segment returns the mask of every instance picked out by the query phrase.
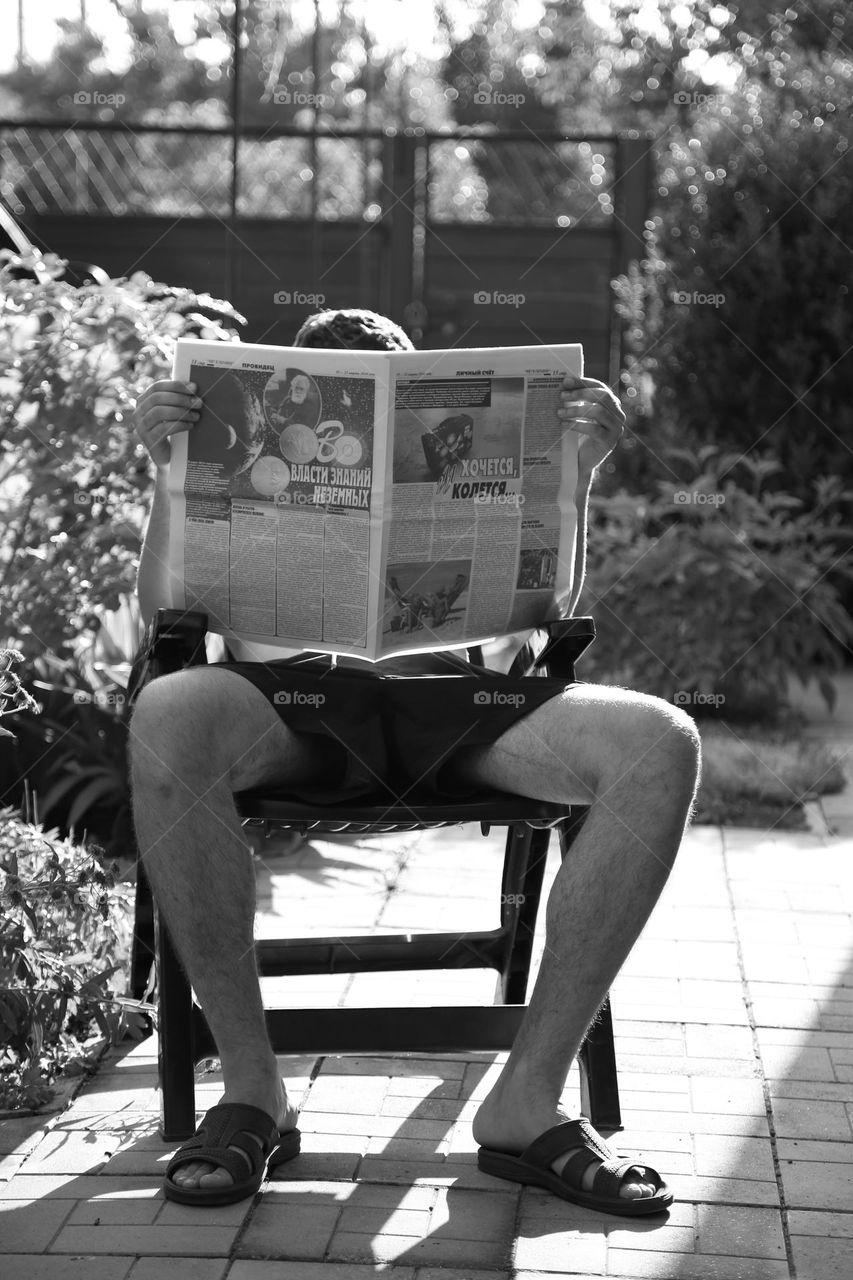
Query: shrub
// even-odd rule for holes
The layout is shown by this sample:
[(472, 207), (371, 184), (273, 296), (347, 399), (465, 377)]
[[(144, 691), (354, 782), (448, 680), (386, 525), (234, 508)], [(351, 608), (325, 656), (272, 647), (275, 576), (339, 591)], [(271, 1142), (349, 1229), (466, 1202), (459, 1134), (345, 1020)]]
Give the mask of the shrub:
[(804, 685), (815, 679), (830, 706), (835, 696), (831, 676), (842, 665), (844, 644), (853, 629), (828, 574), (831, 568), (850, 581), (851, 571), (842, 564), (852, 531), (841, 523), (839, 508), (852, 497), (836, 476), (817, 483), (811, 510), (791, 495), (771, 491), (767, 483), (780, 469), (776, 460), (723, 453), (710, 446), (695, 454), (685, 450), (667, 453), (671, 473), (676, 466), (686, 478), (658, 482), (658, 496), (648, 499), (625, 492), (591, 499), (588, 582), (582, 607), (594, 614), (600, 638), (584, 660), (584, 676), (622, 684), (686, 704), (692, 712), (725, 706), (725, 716), (772, 716), (773, 709), (785, 704), (789, 678), (797, 677)]
[(117, 1043), (127, 1031), (143, 1032), (140, 1011), (146, 1007), (123, 996), (123, 971), (127, 972), (132, 921), (129, 885), (116, 883), (117, 868), (103, 865), (96, 849), (83, 847), (26, 823), (6, 808), (0, 814), (0, 1109), (36, 1109), (50, 1101), (57, 1075), (79, 1073), (94, 1062), (103, 1043)]
[(127, 421), (137, 394), (151, 381), (169, 375), (175, 340), (183, 335), (233, 339), (237, 332), (225, 322), (243, 322), (231, 306), (187, 289), (166, 288), (140, 272), (129, 279), (76, 286), (63, 279), (66, 263), (52, 256), (0, 253), (0, 362), (0, 494), (8, 513), (0, 535), (0, 592), (3, 598), (3, 630), (30, 659), (51, 650), (65, 659), (90, 617), (100, 609), (115, 609), (132, 590), (151, 484), (147, 456)]
[[(615, 283), (618, 310), (626, 324), (626, 379), (637, 432), (659, 451), (659, 441), (752, 450), (769, 447), (782, 464), (781, 486), (810, 502), (813, 481), (821, 475), (853, 476), (848, 445), (853, 423), (847, 362), (851, 276), (848, 244), (853, 227), (853, 175), (849, 161), (851, 79), (849, 59), (829, 57), (824, 65), (787, 52), (772, 78), (743, 82), (713, 110), (697, 112), (686, 129), (672, 129), (658, 156), (657, 202), (647, 226), (645, 260)], [(658, 443), (642, 424), (653, 419)]]

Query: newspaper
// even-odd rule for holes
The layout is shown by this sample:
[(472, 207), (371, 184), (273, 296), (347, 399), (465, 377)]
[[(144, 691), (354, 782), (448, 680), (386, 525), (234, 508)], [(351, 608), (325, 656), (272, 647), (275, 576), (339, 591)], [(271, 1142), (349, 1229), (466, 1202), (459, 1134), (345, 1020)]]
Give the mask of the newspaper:
[(175, 585), (172, 606), (208, 612), (210, 630), (245, 641), (380, 660), (393, 654), (447, 649), (533, 628), (560, 615), (560, 603), (571, 594), (576, 532), (577, 437), (556, 416), (565, 373), (582, 374), (582, 348), (575, 345), (391, 353), (309, 349), (179, 340), (173, 377), (195, 382), (204, 407), (192, 430), (174, 434), (168, 483), (170, 498), (170, 568)]

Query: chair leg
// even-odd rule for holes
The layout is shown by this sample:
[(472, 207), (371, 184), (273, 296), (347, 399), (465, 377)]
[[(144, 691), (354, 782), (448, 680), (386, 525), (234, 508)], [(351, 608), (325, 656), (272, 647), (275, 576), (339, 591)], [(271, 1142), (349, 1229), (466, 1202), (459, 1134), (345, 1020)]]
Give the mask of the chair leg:
[(142, 999), (147, 988), (151, 967), (155, 960), (154, 917), (153, 899), (149, 883), (144, 871), (142, 860), (138, 858), (134, 919), (129, 986), (131, 996), (135, 999)]
[(587, 1115), (595, 1127), (616, 1130), (622, 1128), (617, 1072), (614, 1047), (612, 1016), (609, 997), (604, 1002), (593, 1026), (588, 1033), (579, 1053), (581, 1104), (582, 1114)]
[[(508, 831), (503, 891), (502, 918), (510, 910), (514, 916), (514, 931), (501, 977), (502, 999), (507, 1004), (525, 1004), (535, 931), (550, 837), (549, 829), (533, 829), (526, 824), (517, 824)], [(517, 898), (516, 902), (507, 902), (510, 897)]]
[(164, 1141), (180, 1140), (191, 1136), (195, 1129), (194, 1069), (192, 999), (190, 986), (159, 913), (155, 913), (157, 941), (158, 1035), (158, 1055), (161, 1090), (161, 1115), (160, 1132)]

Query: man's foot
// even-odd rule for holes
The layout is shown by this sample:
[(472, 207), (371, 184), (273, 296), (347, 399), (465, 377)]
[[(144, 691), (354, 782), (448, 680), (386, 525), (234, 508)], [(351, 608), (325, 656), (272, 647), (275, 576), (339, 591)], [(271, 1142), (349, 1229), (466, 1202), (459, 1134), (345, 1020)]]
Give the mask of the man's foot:
[[(518, 1156), (545, 1132), (557, 1125), (567, 1122), (571, 1118), (559, 1108), (547, 1114), (531, 1111), (527, 1115), (506, 1111), (499, 1115), (490, 1095), (479, 1109), (473, 1123), (473, 1135), (480, 1146), (488, 1150)], [(627, 1177), (618, 1188), (619, 1199), (636, 1200), (653, 1197), (659, 1188), (652, 1183)], [(580, 1184), (582, 1191), (592, 1193), (596, 1175), (603, 1162), (596, 1158), (584, 1171)], [(558, 1156), (549, 1166), (559, 1176), (572, 1155), (584, 1147), (579, 1143)]]
[[(298, 1123), (298, 1110), (288, 1099), (283, 1081), (277, 1079), (277, 1086), (271, 1090), (240, 1088), (226, 1089), (221, 1104), (241, 1103), (260, 1108), (275, 1120), (281, 1133), (293, 1130)], [(227, 1170), (202, 1161), (193, 1161), (179, 1167), (172, 1175), (172, 1182), (183, 1188), (220, 1189), (230, 1187), (235, 1181)], [(235, 1151), (245, 1163), (247, 1174), (251, 1172), (251, 1165), (245, 1153), (239, 1147), (231, 1146), (230, 1150)], [(256, 1135), (247, 1133), (248, 1137), (261, 1146)]]

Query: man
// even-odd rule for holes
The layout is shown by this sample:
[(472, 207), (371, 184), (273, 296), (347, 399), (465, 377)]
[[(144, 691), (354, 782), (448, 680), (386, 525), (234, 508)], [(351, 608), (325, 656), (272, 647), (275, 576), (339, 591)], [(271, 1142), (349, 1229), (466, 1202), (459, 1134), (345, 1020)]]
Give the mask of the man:
[[(218, 1046), (225, 1084), (224, 1097), (168, 1166), (165, 1195), (195, 1205), (230, 1203), (256, 1192), (266, 1171), (298, 1153), (297, 1111), (288, 1099), (267, 1038), (253, 951), (254, 883), (252, 862), (233, 803), (232, 792), (268, 784), (326, 800), (370, 791), (378, 776), (401, 791), (414, 782), (439, 794), (490, 787), (559, 803), (592, 805), (584, 827), (556, 878), (546, 909), (547, 945), (527, 1014), (508, 1060), (473, 1122), (481, 1169), (501, 1177), (548, 1187), (564, 1199), (615, 1214), (661, 1213), (673, 1199), (656, 1170), (616, 1158), (585, 1120), (569, 1121), (558, 1105), (568, 1071), (588, 1027), (663, 889), (684, 832), (698, 781), (699, 741), (692, 720), (664, 701), (628, 690), (548, 680), (525, 682), (523, 708), (509, 697), (486, 709), (471, 694), (484, 677), (513, 684), (513, 680), (467, 664), (458, 654), (407, 655), (376, 665), (345, 658), (332, 673), (327, 656), (273, 660), (233, 642), (236, 661), (183, 671), (155, 680), (140, 694), (131, 725), (134, 806), (139, 846), (152, 887)], [(169, 601), (167, 574), (168, 514), (165, 485), (173, 434), (192, 429), (201, 405), (189, 384), (163, 380), (139, 397), (135, 428), (157, 467), (155, 495), (139, 571), (138, 594), (145, 618)], [(615, 447), (625, 418), (610, 389), (593, 379), (568, 376), (563, 383), (560, 421), (579, 436), (577, 491), (578, 533), (571, 615), (584, 575), (587, 496), (595, 469)], [(295, 344), (363, 349), (412, 349), (403, 330), (371, 312), (343, 311), (312, 316), (298, 332)], [(325, 735), (316, 716), (299, 719), (300, 699), (275, 699), (277, 690), (323, 680)], [(428, 682), (404, 676), (426, 670), (434, 674)], [(344, 690), (336, 718), (332, 688)]]

